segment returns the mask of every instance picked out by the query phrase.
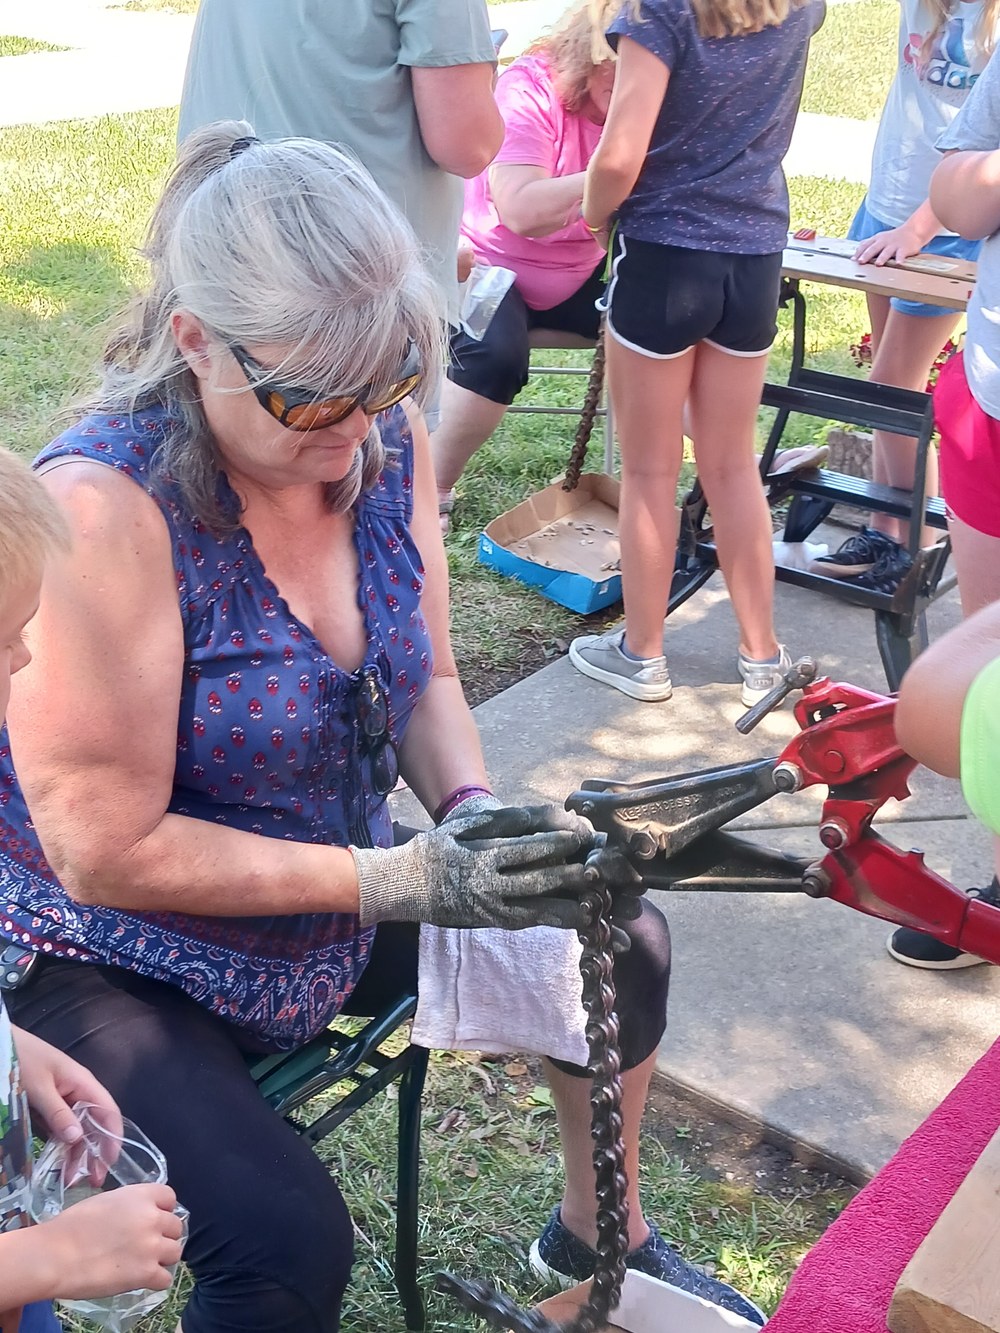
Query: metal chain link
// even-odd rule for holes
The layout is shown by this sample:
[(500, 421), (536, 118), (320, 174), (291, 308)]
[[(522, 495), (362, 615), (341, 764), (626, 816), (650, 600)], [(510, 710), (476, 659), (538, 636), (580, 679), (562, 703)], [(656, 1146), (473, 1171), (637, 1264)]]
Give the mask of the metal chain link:
[(597, 1261), (587, 1301), (569, 1325), (557, 1325), (537, 1311), (527, 1311), (482, 1279), (467, 1280), (450, 1273), (438, 1274), (438, 1287), (494, 1328), (521, 1333), (594, 1333), (605, 1326), (609, 1313), (620, 1297), (628, 1248), (628, 1205), (622, 1133), (619, 1031), (613, 975), (614, 957), (611, 942), (612, 893), (599, 881), (581, 898), (582, 924), (579, 933), (583, 949), (580, 965), (583, 982), (583, 1004), (587, 1014), (588, 1071), (591, 1077), (591, 1118), (597, 1206)]
[(605, 377), (605, 350), (606, 342), (605, 329), (606, 319), (602, 317), (583, 404), (577, 429), (567, 465), (562, 490), (573, 491), (579, 484), (581, 474), (599, 406)]

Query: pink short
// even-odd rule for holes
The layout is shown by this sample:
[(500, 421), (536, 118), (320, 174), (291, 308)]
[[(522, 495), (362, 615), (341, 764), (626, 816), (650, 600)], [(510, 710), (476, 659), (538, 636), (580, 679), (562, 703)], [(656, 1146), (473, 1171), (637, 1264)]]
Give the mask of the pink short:
[(942, 494), (950, 511), (965, 524), (989, 536), (1000, 538), (1000, 421), (985, 413), (972, 395), (966, 377), (962, 352), (949, 359), (941, 372), (934, 393), (935, 423), (940, 434), (940, 473)]

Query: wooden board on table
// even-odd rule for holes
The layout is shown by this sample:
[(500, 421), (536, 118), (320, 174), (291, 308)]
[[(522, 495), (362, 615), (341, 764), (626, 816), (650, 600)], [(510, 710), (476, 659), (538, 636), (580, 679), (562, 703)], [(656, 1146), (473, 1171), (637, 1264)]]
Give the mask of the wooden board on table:
[(891, 1333), (1000, 1333), (1000, 1130), (993, 1137), (901, 1275), (896, 1287), (886, 1323)]
[(975, 282), (976, 265), (963, 259), (927, 254), (915, 256), (901, 263), (882, 266), (857, 264), (852, 257), (857, 243), (837, 238), (818, 237), (810, 241), (796, 239), (791, 235), (784, 253), (782, 271), (785, 276), (847, 287), (883, 295), (964, 310)]

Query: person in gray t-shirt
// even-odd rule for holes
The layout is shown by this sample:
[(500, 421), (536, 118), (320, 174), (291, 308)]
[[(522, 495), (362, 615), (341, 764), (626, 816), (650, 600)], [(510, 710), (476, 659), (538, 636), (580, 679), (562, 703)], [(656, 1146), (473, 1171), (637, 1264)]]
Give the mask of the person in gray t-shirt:
[(457, 312), (456, 254), (463, 193), (459, 177), (474, 177), (487, 167), (503, 140), (503, 125), (492, 95), (495, 57), (485, 0), (212, 0), (201, 0), (190, 52), (180, 110), (178, 141), (203, 125), (223, 119), (247, 120), (261, 139), (305, 136), (345, 146), (355, 153), (410, 222), (427, 251), (454, 323)]

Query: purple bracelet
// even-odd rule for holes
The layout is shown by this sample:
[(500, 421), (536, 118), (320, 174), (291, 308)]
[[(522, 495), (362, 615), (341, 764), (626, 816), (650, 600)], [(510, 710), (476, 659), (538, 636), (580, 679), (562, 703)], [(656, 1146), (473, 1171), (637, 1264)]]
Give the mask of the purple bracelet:
[(435, 825), (439, 825), (454, 809), (468, 798), (475, 795), (494, 795), (489, 789), (481, 785), (465, 785), (457, 788), (447, 795), (434, 812), (433, 819)]

